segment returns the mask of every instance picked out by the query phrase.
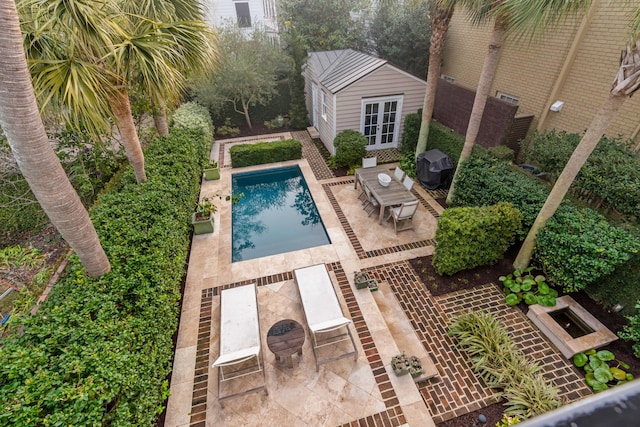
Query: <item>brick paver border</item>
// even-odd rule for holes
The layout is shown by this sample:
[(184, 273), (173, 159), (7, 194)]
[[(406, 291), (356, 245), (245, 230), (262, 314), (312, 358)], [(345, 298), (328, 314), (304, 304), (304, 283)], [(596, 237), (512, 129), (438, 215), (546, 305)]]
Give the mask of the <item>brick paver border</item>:
[(540, 365), (544, 376), (559, 388), (561, 397), (568, 403), (592, 394), (581, 376), (574, 370), (571, 363), (562, 357), (519, 309), (504, 304), (504, 295), (495, 285), (490, 284), (437, 297), (432, 297), (407, 260), (369, 268), (364, 270), (378, 280), (386, 280), (399, 302), (423, 346), (430, 353), (439, 373), (440, 378), (419, 384), (419, 390), (436, 424), (485, 407), (497, 401), (497, 394), (476, 377), (469, 367), (467, 355), (456, 347), (454, 342), (446, 333), (446, 325), (449, 317), (466, 310), (486, 310), (494, 314), (505, 326), (515, 342), (530, 359)]

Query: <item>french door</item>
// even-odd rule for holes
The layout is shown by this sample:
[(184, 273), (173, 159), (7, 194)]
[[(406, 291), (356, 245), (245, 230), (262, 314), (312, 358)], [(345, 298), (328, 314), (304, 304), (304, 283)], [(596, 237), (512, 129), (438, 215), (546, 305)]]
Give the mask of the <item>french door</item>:
[(367, 138), (368, 144), (367, 149), (373, 149), (394, 148), (398, 145), (400, 122), (402, 107), (402, 96), (393, 96), (391, 97), (369, 98), (362, 100), (361, 133)]

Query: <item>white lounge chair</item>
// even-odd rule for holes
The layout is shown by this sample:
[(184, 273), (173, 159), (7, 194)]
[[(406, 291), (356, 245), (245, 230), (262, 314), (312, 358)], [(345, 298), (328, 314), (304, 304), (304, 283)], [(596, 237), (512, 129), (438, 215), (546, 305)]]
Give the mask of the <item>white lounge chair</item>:
[[(220, 354), (211, 367), (218, 367), (218, 400), (222, 401), (231, 398), (262, 390), (268, 395), (261, 344), (257, 296), (257, 289), (255, 284), (251, 284), (222, 290), (220, 306)], [(262, 384), (250, 389), (223, 396), (222, 391), (223, 382), (258, 373), (262, 373)]]
[[(417, 208), (420, 201), (416, 200), (415, 201), (404, 203), (397, 207), (391, 208), (387, 219), (393, 219), (394, 223), (394, 229), (396, 235), (398, 231), (413, 229), (413, 224), (412, 220)], [(404, 222), (399, 229), (398, 224)]]
[[(294, 275), (300, 295), (307, 323), (310, 331), (310, 335), (313, 339), (312, 347), (316, 361), (316, 370), (318, 371), (319, 365), (354, 355), (354, 360), (357, 360), (357, 349), (352, 335), (349, 326), (352, 323), (350, 319), (345, 318), (329, 275), (325, 265), (320, 264), (294, 270)], [(350, 340), (354, 350), (335, 355), (334, 351), (327, 358), (320, 358), (318, 353), (320, 348), (346, 341)]]

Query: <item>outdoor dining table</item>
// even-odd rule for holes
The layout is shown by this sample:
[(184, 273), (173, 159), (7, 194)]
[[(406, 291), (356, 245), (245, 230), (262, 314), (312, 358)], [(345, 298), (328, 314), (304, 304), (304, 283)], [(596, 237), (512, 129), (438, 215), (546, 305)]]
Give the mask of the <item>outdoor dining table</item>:
[[(360, 168), (355, 170), (355, 181), (354, 188), (357, 189), (359, 178), (360, 177), (380, 206), (379, 221), (380, 225), (383, 220), (385, 209), (388, 207), (397, 206), (409, 202), (415, 201), (416, 197), (403, 185), (387, 167), (383, 166), (379, 166), (371, 168)], [(391, 183), (386, 187), (382, 186), (378, 180), (378, 174), (384, 173), (391, 177)]]

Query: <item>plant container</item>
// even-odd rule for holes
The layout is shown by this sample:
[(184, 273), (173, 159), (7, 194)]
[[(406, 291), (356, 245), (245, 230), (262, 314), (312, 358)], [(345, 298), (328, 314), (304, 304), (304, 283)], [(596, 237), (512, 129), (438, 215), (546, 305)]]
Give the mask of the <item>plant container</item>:
[(196, 219), (196, 213), (192, 213), (192, 224), (194, 228), (194, 234), (198, 235), (201, 234), (213, 233), (214, 229), (214, 218), (212, 214), (206, 219)]

